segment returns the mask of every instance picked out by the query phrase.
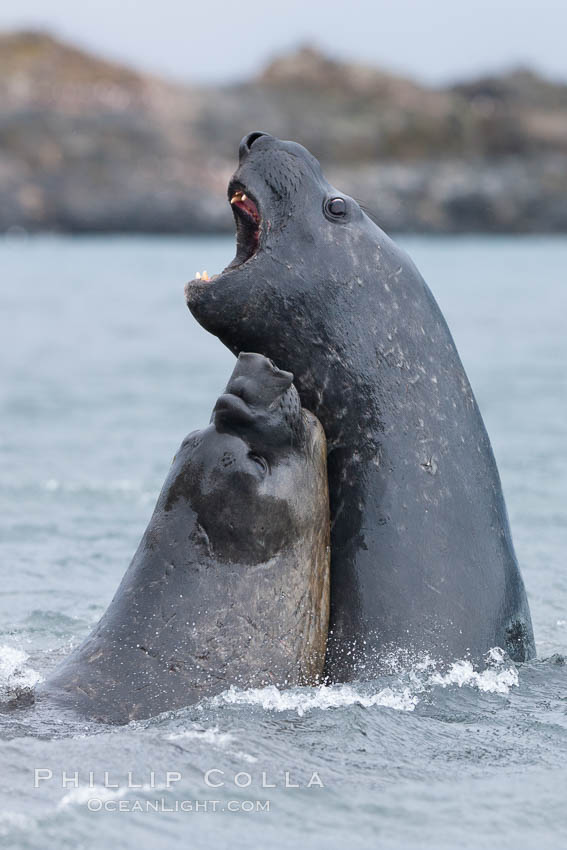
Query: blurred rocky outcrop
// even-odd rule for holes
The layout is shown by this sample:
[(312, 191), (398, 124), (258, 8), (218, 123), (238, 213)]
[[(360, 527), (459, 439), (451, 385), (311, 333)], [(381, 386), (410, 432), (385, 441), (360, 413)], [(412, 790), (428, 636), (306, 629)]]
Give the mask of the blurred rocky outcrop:
[(331, 180), (361, 201), (386, 230), (438, 232), (480, 231), (521, 232), (567, 231), (567, 85), (545, 80), (527, 69), (475, 80), (439, 90), (369, 67), (337, 62), (307, 47), (275, 60), (260, 76), (245, 83), (221, 87), (192, 87), (172, 83), (95, 58), (39, 32), (0, 36), (0, 232), (15, 228), (77, 232), (231, 232), (232, 220), (226, 199), (226, 185), (235, 165), (238, 139), (253, 128), (303, 142), (320, 158)]

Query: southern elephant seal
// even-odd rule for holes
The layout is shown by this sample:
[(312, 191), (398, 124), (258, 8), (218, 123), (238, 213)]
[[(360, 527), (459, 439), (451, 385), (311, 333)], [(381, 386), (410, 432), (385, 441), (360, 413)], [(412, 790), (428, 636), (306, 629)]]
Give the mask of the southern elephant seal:
[(409, 257), (387, 237), (354, 200), (332, 187), (324, 178), (318, 161), (302, 146), (257, 131), (241, 140), (239, 166), (228, 188), (236, 222), (237, 250), (231, 265), (210, 280), (192, 280), (186, 287), (187, 304), (197, 320), (235, 353), (244, 348), (259, 351), (293, 372), (302, 403), (319, 417), (327, 433), (331, 514), (332, 582), (328, 672), (338, 680), (384, 668), (391, 652), (426, 653), (443, 662), (466, 656), (477, 659), (494, 646), (503, 647), (514, 660), (528, 660), (535, 652), (529, 605), (513, 548), (499, 476), (484, 423), (449, 330), (432, 294)]
[(69, 656), (38, 691), (38, 700), (45, 698), (101, 721), (123, 723), (187, 705), (232, 686), (251, 687), (316, 683), (323, 672), (329, 613), (329, 517), (325, 436), (319, 421), (302, 407), (290, 373), (280, 370), (259, 354), (242, 353), (224, 393), (217, 401), (209, 427), (189, 435), (179, 448), (142, 541), (108, 609), (89, 637)]

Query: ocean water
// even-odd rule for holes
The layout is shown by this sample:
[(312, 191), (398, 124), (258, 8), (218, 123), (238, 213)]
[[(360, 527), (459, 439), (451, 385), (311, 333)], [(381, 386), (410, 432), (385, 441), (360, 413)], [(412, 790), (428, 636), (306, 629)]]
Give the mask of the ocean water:
[[(483, 412), (501, 472), (515, 542), (532, 607), (539, 659), (517, 666), (495, 651), (482, 672), (463, 660), (442, 674), (429, 659), (376, 680), (326, 688), (232, 690), (202, 704), (148, 721), (110, 729), (28, 709), (0, 715), (0, 842), (11, 848), (121, 848), (143, 850), (177, 847), (438, 848), (559, 848), (567, 845), (567, 333), (567, 238), (479, 238), (404, 239), (448, 319)], [(218, 271), (233, 255), (233, 239), (36, 238), (0, 240), (0, 702), (40, 679), (85, 636), (106, 608), (145, 528), (173, 454), (185, 433), (204, 425), (233, 365), (232, 355), (195, 323), (184, 304), (183, 283), (198, 270)]]

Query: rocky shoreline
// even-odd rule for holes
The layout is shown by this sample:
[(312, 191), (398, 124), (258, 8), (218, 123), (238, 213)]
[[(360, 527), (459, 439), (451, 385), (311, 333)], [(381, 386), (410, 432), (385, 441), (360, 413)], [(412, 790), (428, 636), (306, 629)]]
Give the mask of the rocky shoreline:
[(226, 199), (226, 184), (234, 168), (238, 141), (244, 133), (257, 127), (304, 143), (320, 158), (331, 181), (361, 201), (382, 227), (389, 231), (440, 233), (477, 232), (567, 232), (567, 85), (548, 81), (529, 71), (518, 71), (435, 90), (372, 68), (337, 62), (308, 47), (274, 61), (259, 77), (239, 85), (211, 88), (178, 85), (106, 62), (38, 33), (0, 36), (0, 232), (21, 229), (31, 232), (219, 233), (233, 231), (232, 219)]

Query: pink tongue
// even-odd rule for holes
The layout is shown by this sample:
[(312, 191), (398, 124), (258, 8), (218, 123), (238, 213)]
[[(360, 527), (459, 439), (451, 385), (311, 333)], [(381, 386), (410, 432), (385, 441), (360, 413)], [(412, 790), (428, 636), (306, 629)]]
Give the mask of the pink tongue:
[(245, 200), (239, 200), (235, 202), (235, 204), (257, 222), (259, 221), (259, 214), (255, 203), (248, 198)]

